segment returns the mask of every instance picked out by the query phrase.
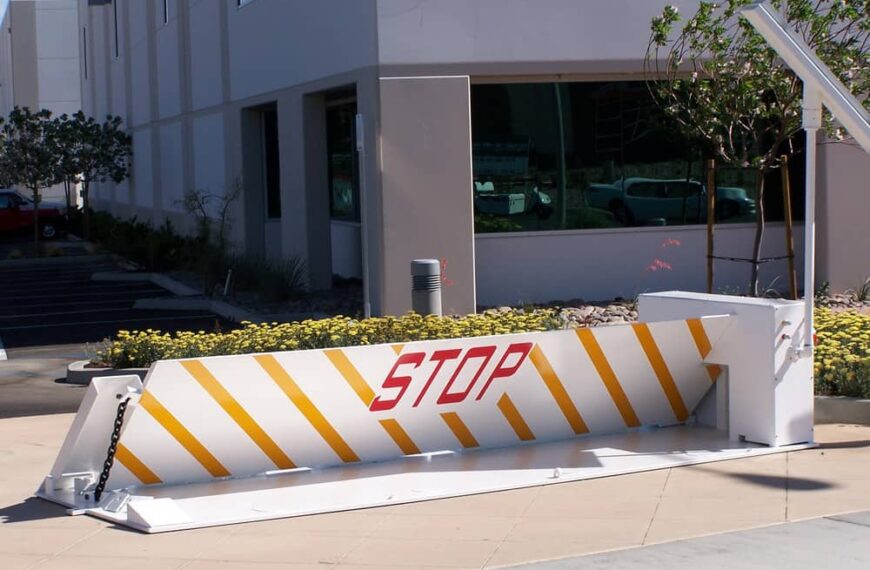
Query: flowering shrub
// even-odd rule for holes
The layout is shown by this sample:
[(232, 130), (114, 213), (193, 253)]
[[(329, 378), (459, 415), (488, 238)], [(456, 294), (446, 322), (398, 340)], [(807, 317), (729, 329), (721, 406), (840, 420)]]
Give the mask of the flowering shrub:
[(870, 315), (863, 315), (853, 311), (834, 312), (829, 309), (819, 308), (816, 313), (815, 321), (818, 343), (815, 352), (815, 377), (816, 393), (826, 395), (837, 395), (870, 398)]
[(145, 331), (122, 331), (98, 353), (94, 362), (115, 368), (146, 367), (158, 360), (209, 356), (326, 348), (466, 337), (472, 337), (560, 329), (563, 323), (555, 309), (536, 309), (532, 310), (492, 311), (460, 317), (421, 316), (412, 313), (399, 317), (382, 317), (357, 320), (341, 316), (318, 320), (307, 320), (302, 322), (261, 324), (244, 323), (242, 328), (227, 333), (183, 332), (172, 334), (149, 329)]
[[(242, 328), (227, 333), (181, 332), (173, 334), (153, 330), (139, 331), (122, 331), (97, 354), (95, 363), (116, 368), (146, 367), (157, 360), (225, 355), (324, 348), (481, 336), (560, 329), (569, 326), (560, 316), (558, 309), (536, 309), (532, 310), (496, 310), (460, 317), (446, 317), (422, 316), (411, 313), (400, 317), (383, 317), (357, 320), (341, 316), (327, 319), (278, 324), (243, 323)], [(820, 394), (870, 397), (870, 316), (848, 311), (836, 312), (820, 307), (816, 313), (816, 328), (819, 342), (815, 352), (816, 392)]]

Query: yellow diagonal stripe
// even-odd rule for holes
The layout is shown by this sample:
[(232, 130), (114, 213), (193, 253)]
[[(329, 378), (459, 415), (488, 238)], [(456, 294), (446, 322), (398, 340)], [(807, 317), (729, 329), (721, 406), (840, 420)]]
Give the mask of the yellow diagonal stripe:
[(158, 484), (162, 483), (161, 479), (137, 457), (127, 448), (119, 442), (116, 448), (115, 459), (134, 475), (140, 482), (146, 485)]
[(588, 433), (588, 427), (574, 404), (571, 400), (563, 385), (538, 345), (535, 346), (530, 353), (529, 357), (575, 434), (581, 434)]
[[(367, 408), (376, 396), (374, 392), (356, 368), (350, 361), (341, 349), (333, 349), (324, 351), (327, 357), (354, 391)], [(419, 449), (396, 419), (384, 419), (378, 421), (405, 455), (421, 453)], [(398, 355), (401, 351), (402, 345), (393, 345), (394, 350)]]
[(201, 362), (196, 360), (181, 361), (181, 364), (235, 422), (272, 461), (280, 469), (289, 469), (296, 468), (295, 464), (232, 395), (227, 391)]
[(333, 349), (331, 350), (325, 350), (324, 353), (361, 400), (368, 407), (375, 398), (375, 393), (347, 357), (341, 349)]
[(145, 391), (140, 398), (139, 405), (144, 409), (183, 447), (214, 477), (226, 477), (232, 474), (222, 465), (190, 431), (149, 392)]
[(381, 419), (379, 423), (402, 451), (406, 455), (420, 454), (420, 449), (411, 438), (408, 434), (395, 419)]
[[(706, 358), (711, 351), (712, 347), (701, 319), (688, 319), (687, 324), (699, 353), (702, 359)], [(705, 365), (712, 382), (716, 381), (721, 373), (721, 366), (714, 364), (707, 364)]]
[(356, 462), (360, 459), (308, 397), (272, 355), (260, 355), (253, 358), (257, 361), (326, 442), (344, 462)]
[(643, 323), (637, 323), (633, 325), (633, 329), (649, 361), (678, 421), (682, 422), (687, 419), (689, 414), (681, 395), (648, 326)]
[(593, 333), (590, 329), (575, 329), (576, 334), (588, 355), (622, 417), (627, 427), (639, 427), (641, 424), (617, 377)]
[(440, 414), (442, 418), (459, 441), (464, 448), (474, 448), (479, 447), (479, 443), (465, 424), (455, 412), (447, 412)]
[(534, 434), (506, 392), (501, 397), (497, 403), (497, 406), (504, 416), (520, 440), (525, 441), (530, 441), (535, 440)]

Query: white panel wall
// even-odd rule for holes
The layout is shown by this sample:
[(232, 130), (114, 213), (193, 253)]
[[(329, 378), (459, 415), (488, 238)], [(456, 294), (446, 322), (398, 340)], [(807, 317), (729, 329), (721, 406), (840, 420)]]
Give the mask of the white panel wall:
[(331, 229), (332, 273), (345, 278), (362, 278), (361, 241), (361, 229), (359, 223), (338, 222), (332, 221)]
[(88, 9), (91, 23), (88, 32), (90, 41), (89, 66), (89, 84), (94, 83), (93, 117), (102, 118), (109, 114), (109, 102), (111, 95), (107, 88), (107, 77), (108, 71), (106, 63), (111, 56), (108, 52), (111, 48), (108, 37), (105, 33), (105, 21), (109, 16), (109, 11), (101, 9)]
[(182, 146), (182, 129), (180, 123), (177, 122), (161, 126), (159, 131), (161, 170), (161, 188), (162, 192), (161, 205), (164, 211), (171, 211), (179, 212), (184, 211), (180, 203), (183, 198), (184, 188)]
[(650, 20), (668, 4), (676, 5), (684, 15), (692, 13), (698, 4), (697, 0), (473, 0), (378, 0), (378, 26), (380, 64), (473, 63), (520, 62), (525, 61), (560, 62), (580, 60), (598, 60), (602, 61), (627, 60), (642, 61), (646, 50)]
[[(195, 118), (193, 122), (193, 143), (194, 181), (195, 189), (217, 196), (223, 195), (225, 188), (223, 116), (220, 112)], [(217, 206), (217, 201), (212, 199), (211, 203), (213, 207)]]
[[(12, 85), (13, 75), (12, 60), (12, 49), (11, 34), (7, 33), (0, 33), (0, 116), (7, 116), (9, 112), (14, 106), (14, 99)], [(9, 10), (7, 8), (0, 24), (0, 31), (4, 30), (8, 30), (10, 22)]]
[(130, 33), (131, 37), (130, 58), (132, 114), (130, 118), (130, 125), (136, 126), (150, 121), (150, 87), (151, 79), (148, 66), (148, 58), (149, 44), (147, 40), (148, 32), (148, 4), (144, 2), (130, 2)]
[[(191, 88), (192, 104), (194, 109), (199, 109), (218, 104), (222, 102), (220, 3), (216, 1), (190, 3)], [(250, 65), (256, 68), (255, 62), (251, 60)]]
[(151, 128), (137, 130), (133, 134), (133, 141), (134, 149), (132, 175), (134, 182), (134, 199), (137, 206), (148, 208), (154, 207), (154, 200), (152, 160)]
[(319, 78), (374, 65), (377, 61), (375, 22), (375, 0), (282, 0), (274, 1), (255, 0), (238, 9), (230, 8), (228, 22), (232, 99), (238, 99)]
[(108, 43), (111, 79), (112, 113), (123, 118), (125, 124), (129, 122), (126, 109), (126, 77), (124, 48), (126, 39), (124, 33), (125, 29), (123, 24), (129, 4), (121, 1), (118, 5), (118, 31), (119, 55), (115, 58), (113, 30), (114, 25), (111, 7), (106, 7), (106, 16), (109, 20), (109, 34)]
[(35, 8), (35, 25), (37, 61), (32, 63), (36, 64), (39, 89), (39, 106), (52, 110), (55, 114), (72, 113), (80, 109), (81, 105), (79, 55), (78, 45), (81, 41), (76, 0), (36, 1)]
[[(630, 299), (641, 293), (666, 290), (706, 291), (706, 227), (698, 226), (674, 228), (639, 228), (627, 230), (592, 230), (551, 233), (478, 235), (475, 240), (477, 297), (479, 305), (497, 305), (579, 299), (594, 301), (610, 299), (619, 296)], [(754, 228), (744, 224), (733, 226), (723, 225), (716, 228), (716, 256), (750, 257)], [(735, 293), (746, 288), (749, 281), (750, 264), (716, 261), (714, 293)], [(759, 282), (763, 288), (773, 285), (780, 290), (787, 290), (786, 260), (764, 264)], [(777, 256), (785, 253), (783, 224), (770, 224), (765, 234), (763, 256)], [(795, 232), (799, 284), (802, 279), (803, 226), (796, 226)]]
[(181, 109), (181, 104), (179, 68), (179, 35), (177, 13), (177, 0), (169, 0), (169, 23), (163, 24), (163, 14), (162, 1), (153, 2), (157, 15), (156, 43), (157, 49), (157, 76), (158, 110), (160, 118), (164, 118), (177, 115)]

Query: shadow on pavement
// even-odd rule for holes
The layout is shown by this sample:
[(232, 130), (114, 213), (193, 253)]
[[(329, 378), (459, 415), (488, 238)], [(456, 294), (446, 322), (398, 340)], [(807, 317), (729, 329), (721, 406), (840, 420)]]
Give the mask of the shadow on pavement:
[(35, 497), (26, 499), (21, 503), (0, 508), (0, 525), (57, 518), (68, 516), (64, 508), (58, 505), (44, 501)]
[(791, 491), (816, 491), (836, 488), (836, 485), (827, 481), (795, 477), (788, 477), (748, 473), (727, 473), (726, 476), (761, 486), (775, 488), (787, 488)]

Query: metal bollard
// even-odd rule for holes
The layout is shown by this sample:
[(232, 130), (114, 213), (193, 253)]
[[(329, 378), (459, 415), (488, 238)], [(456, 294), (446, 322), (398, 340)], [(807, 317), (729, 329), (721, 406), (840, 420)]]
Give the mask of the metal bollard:
[(412, 291), (412, 310), (421, 315), (433, 315), (442, 316), (441, 289), (441, 272), (439, 259), (419, 259), (411, 261)]

